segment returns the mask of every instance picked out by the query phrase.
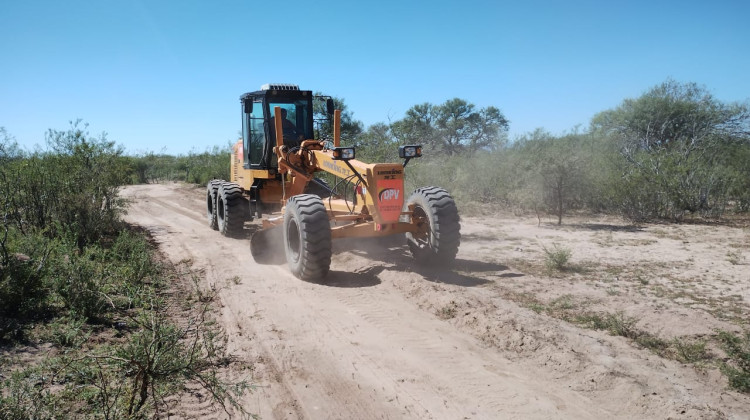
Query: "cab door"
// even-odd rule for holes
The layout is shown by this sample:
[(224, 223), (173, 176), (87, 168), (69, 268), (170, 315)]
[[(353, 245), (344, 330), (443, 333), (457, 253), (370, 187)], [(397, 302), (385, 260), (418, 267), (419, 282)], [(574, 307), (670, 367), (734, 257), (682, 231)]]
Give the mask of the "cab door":
[(266, 141), (266, 134), (264, 128), (264, 119), (263, 110), (264, 106), (262, 97), (250, 97), (243, 104), (242, 132), (244, 151), (244, 169), (265, 169), (267, 163), (264, 156)]

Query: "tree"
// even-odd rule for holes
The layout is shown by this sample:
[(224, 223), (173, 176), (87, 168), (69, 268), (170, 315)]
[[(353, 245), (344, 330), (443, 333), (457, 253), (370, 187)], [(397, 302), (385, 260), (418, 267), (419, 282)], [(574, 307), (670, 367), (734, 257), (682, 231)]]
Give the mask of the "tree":
[(621, 205), (626, 216), (641, 220), (662, 217), (679, 220), (688, 212), (699, 212), (706, 215), (719, 215), (727, 203), (731, 184), (734, 180), (727, 166), (732, 145), (747, 145), (750, 138), (750, 110), (747, 104), (724, 103), (716, 99), (705, 88), (694, 83), (681, 83), (668, 80), (635, 99), (627, 99), (617, 108), (600, 113), (593, 118), (592, 127), (598, 135), (615, 142), (624, 161), (622, 165)]
[(356, 144), (358, 158), (370, 162), (393, 162), (398, 160), (398, 148), (396, 140), (389, 125), (384, 123), (377, 123), (372, 125), (364, 132), (359, 136)]
[(504, 146), (507, 140), (506, 136), (509, 125), (508, 121), (498, 108), (491, 106), (477, 110), (474, 104), (469, 103), (463, 99), (455, 98), (436, 106), (428, 103), (414, 106), (407, 111), (405, 118), (394, 123), (391, 128), (401, 144), (422, 143), (436, 151), (440, 151), (451, 155), (483, 149)]
[(512, 193), (513, 200), (525, 207), (532, 207), (536, 210), (542, 208), (557, 216), (558, 225), (562, 223), (562, 218), (569, 210), (582, 207), (589, 189), (589, 170), (592, 152), (587, 147), (590, 136), (576, 132), (559, 137), (553, 135), (542, 129), (538, 129), (516, 140), (506, 152), (514, 157), (509, 162), (515, 166), (512, 170), (515, 179), (507, 181), (516, 184)]
[(624, 153), (631, 154), (639, 150), (681, 149), (682, 153), (689, 153), (697, 149), (708, 148), (717, 142), (727, 142), (746, 141), (750, 135), (750, 110), (746, 104), (726, 104), (716, 100), (706, 88), (693, 83), (681, 84), (670, 79), (660, 85), (653, 88), (637, 99), (627, 99), (617, 108), (600, 113), (591, 121), (594, 128), (616, 136), (621, 142)]
[[(360, 121), (354, 119), (353, 112), (349, 110), (343, 98), (336, 97), (332, 97), (334, 104), (334, 109), (341, 110), (341, 140), (353, 143), (364, 130), (364, 124)], [(319, 138), (333, 138), (333, 131), (332, 120), (328, 118), (325, 101), (321, 100), (317, 100), (313, 102), (314, 112), (314, 118), (320, 122), (318, 129), (319, 133)], [(322, 92), (315, 92), (314, 96), (325, 96)]]
[(406, 116), (402, 119), (391, 124), (392, 132), (401, 144), (417, 144), (422, 143), (428, 146), (434, 146), (433, 141), (437, 136), (436, 128), (434, 124), (435, 115), (434, 106), (428, 103), (418, 104), (406, 111)]
[(0, 127), (0, 163), (16, 159), (22, 156), (22, 153), (14, 137), (8, 133), (5, 127)]

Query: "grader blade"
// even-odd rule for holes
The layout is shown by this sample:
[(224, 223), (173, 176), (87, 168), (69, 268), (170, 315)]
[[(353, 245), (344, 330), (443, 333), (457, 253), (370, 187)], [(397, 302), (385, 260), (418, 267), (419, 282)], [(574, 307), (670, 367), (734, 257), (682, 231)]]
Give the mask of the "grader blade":
[(252, 236), (250, 246), (251, 250), (251, 254), (256, 262), (260, 264), (281, 264), (286, 261), (285, 248), (283, 240), (283, 226), (280, 225), (255, 232)]

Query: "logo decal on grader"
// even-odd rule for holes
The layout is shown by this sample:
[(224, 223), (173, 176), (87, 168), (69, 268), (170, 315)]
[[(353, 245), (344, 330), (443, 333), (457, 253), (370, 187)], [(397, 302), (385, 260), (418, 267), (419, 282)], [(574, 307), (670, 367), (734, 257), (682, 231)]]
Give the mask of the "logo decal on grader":
[(395, 180), (379, 180), (377, 185), (378, 187), (378, 209), (384, 221), (391, 222), (397, 221), (402, 210), (403, 204), (403, 180), (399, 179)]
[(399, 196), (400, 192), (400, 191), (393, 189), (383, 189), (379, 194), (379, 200), (382, 201), (388, 201), (396, 199), (397, 200)]

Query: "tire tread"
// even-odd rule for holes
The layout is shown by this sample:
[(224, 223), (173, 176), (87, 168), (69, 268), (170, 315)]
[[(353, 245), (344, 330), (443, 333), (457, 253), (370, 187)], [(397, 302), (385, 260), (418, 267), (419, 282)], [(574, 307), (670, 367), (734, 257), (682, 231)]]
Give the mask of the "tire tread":
[(316, 280), (326, 276), (329, 271), (332, 253), (330, 224), (327, 211), (320, 197), (312, 194), (301, 194), (288, 199), (285, 218), (296, 218), (301, 237), (301, 250), (298, 261), (293, 261), (289, 249), (289, 241), (286, 237), (286, 226), (289, 222), (285, 220), (285, 239), (287, 251), (287, 259), (292, 273), (299, 278), (305, 280)]
[(217, 221), (218, 229), (222, 235), (229, 237), (239, 236), (243, 232), (244, 224), (248, 215), (248, 211), (247, 200), (243, 197), (241, 188), (236, 184), (224, 181), (220, 184), (217, 195), (217, 214), (220, 206), (219, 199), (223, 204), (224, 214), (222, 219), (221, 214), (217, 215)]
[(411, 195), (405, 204), (405, 208), (410, 204), (416, 204), (423, 208), (430, 222), (430, 243), (428, 247), (421, 247), (407, 234), (409, 247), (414, 258), (421, 262), (433, 264), (446, 264), (455, 260), (460, 244), (460, 217), (454, 200), (446, 190), (438, 187), (429, 186), (419, 188)]

